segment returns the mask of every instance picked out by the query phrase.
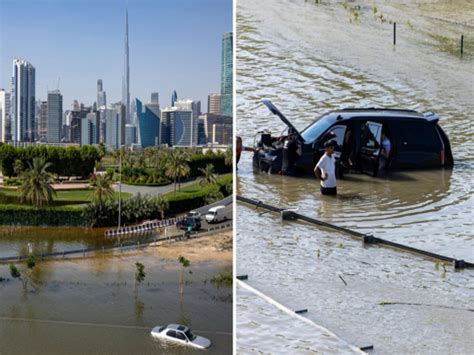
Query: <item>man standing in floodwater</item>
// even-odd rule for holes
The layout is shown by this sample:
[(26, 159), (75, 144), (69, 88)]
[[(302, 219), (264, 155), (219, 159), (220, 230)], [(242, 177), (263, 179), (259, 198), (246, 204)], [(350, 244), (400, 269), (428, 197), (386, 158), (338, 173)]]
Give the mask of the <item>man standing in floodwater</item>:
[(322, 195), (337, 195), (336, 179), (335, 170), (335, 158), (333, 154), (336, 146), (336, 142), (332, 140), (328, 141), (324, 144), (325, 152), (315, 167), (314, 171), (316, 175), (321, 181), (321, 185), (320, 190)]
[(254, 152), (255, 150), (254, 148), (250, 147), (244, 146), (242, 142), (242, 138), (239, 136), (237, 136), (236, 139), (236, 164), (238, 164), (239, 163), (242, 151), (250, 151)]

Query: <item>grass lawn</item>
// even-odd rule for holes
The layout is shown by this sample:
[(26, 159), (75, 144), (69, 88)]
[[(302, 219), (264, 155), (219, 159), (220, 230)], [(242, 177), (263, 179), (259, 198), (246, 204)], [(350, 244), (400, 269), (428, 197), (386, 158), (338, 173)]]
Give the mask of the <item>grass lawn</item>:
[[(176, 190), (176, 194), (192, 194), (202, 190), (208, 186), (201, 186), (200, 183), (200, 178), (197, 178), (195, 183), (193, 183), (183, 187), (178, 191), (178, 189)], [(226, 174), (222, 175), (218, 175), (218, 183), (221, 182), (229, 176), (232, 176), (232, 174)], [(175, 195), (174, 190), (165, 194), (165, 196), (171, 196)]]
[[(90, 202), (90, 189), (81, 189), (79, 190), (59, 190), (54, 198), (54, 205), (57, 206), (73, 205), (84, 204)], [(13, 189), (0, 188), (0, 204), (20, 204), (15, 200), (18, 196), (18, 191)], [(133, 194), (125, 192), (122, 192), (122, 199), (126, 199), (128, 198)], [(114, 193), (115, 200), (118, 200), (118, 192)]]

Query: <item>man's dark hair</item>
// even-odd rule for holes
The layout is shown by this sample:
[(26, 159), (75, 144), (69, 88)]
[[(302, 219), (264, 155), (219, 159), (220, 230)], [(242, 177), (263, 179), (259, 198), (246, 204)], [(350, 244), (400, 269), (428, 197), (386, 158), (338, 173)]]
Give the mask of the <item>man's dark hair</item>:
[(324, 148), (328, 148), (331, 147), (336, 148), (337, 146), (337, 145), (336, 141), (332, 140), (328, 140), (330, 141), (326, 141), (324, 144)]

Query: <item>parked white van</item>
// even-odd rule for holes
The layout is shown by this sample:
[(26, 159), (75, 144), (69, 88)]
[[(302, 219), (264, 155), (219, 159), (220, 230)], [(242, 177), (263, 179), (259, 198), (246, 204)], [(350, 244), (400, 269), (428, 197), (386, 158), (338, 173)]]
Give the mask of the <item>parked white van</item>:
[(205, 216), (206, 221), (209, 223), (215, 223), (226, 220), (226, 213), (225, 206), (217, 206), (209, 209), (209, 210)]

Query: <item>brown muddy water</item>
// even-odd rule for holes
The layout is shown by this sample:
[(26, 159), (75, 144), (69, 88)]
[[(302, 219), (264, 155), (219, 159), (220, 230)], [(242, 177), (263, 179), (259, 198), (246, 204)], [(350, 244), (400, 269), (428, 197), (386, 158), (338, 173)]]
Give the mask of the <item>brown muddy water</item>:
[[(300, 130), (327, 111), (345, 107), (394, 107), (437, 112), (441, 117), (440, 124), (450, 138), (455, 162), (453, 170), (398, 172), (383, 178), (354, 174), (338, 182), (338, 198), (320, 197), (318, 181), (263, 174), (252, 170), (251, 154), (245, 152), (239, 164), (237, 188), (239, 194), (282, 207), (298, 208), (298, 212), (362, 232), (456, 258), (474, 261), (473, 212), (473, 127), (471, 115), (474, 111), (474, 4), (469, 1), (448, 2), (432, 1), (348, 2), (348, 8), (360, 5), (357, 18), (338, 1), (323, 1), (323, 5), (297, 0), (261, 1), (239, 0), (237, 8), (237, 132), (247, 145), (252, 145), (256, 132), (266, 128), (277, 134), (286, 127), (259, 102), (268, 97)], [(360, 243), (340, 234), (303, 224), (281, 223), (278, 217), (238, 203), (237, 273), (249, 275), (249, 284), (281, 303), (295, 309), (308, 308), (307, 317), (334, 332), (343, 339), (357, 346), (374, 345), (374, 353), (469, 353), (474, 347), (474, 321), (470, 309), (474, 309), (474, 274), (472, 270), (456, 272), (423, 258), (384, 248), (363, 248)], [(258, 352), (260, 348), (254, 329), (262, 329), (262, 338), (269, 331), (265, 311), (239, 312), (243, 302), (238, 293), (238, 324), (253, 324), (238, 331), (237, 347), (248, 352)], [(462, 32), (467, 39), (463, 58), (456, 49)], [(392, 45), (392, 25), (390, 21), (397, 21), (397, 46)], [(292, 336), (297, 339), (299, 329), (295, 327)], [(319, 341), (320, 349), (325, 349), (325, 341)], [(404, 303), (383, 306), (384, 302)], [(338, 275), (348, 281), (346, 287)]]
[[(155, 354), (159, 353), (190, 354), (198, 351), (157, 341), (149, 335), (153, 326), (177, 322), (188, 324), (199, 334), (211, 339), (214, 344), (208, 353), (221, 354), (232, 353), (232, 288), (216, 286), (209, 281), (212, 277), (232, 266), (222, 262), (195, 262), (185, 272), (185, 285), (182, 299), (179, 292), (181, 267), (177, 260), (160, 258), (148, 248), (138, 253), (109, 254), (93, 258), (39, 262), (29, 277), (26, 292), (21, 281), (11, 279), (8, 265), (0, 265), (0, 278), (6, 279), (0, 283), (0, 354)], [(146, 278), (135, 293), (134, 286), (135, 261), (145, 264)]]

